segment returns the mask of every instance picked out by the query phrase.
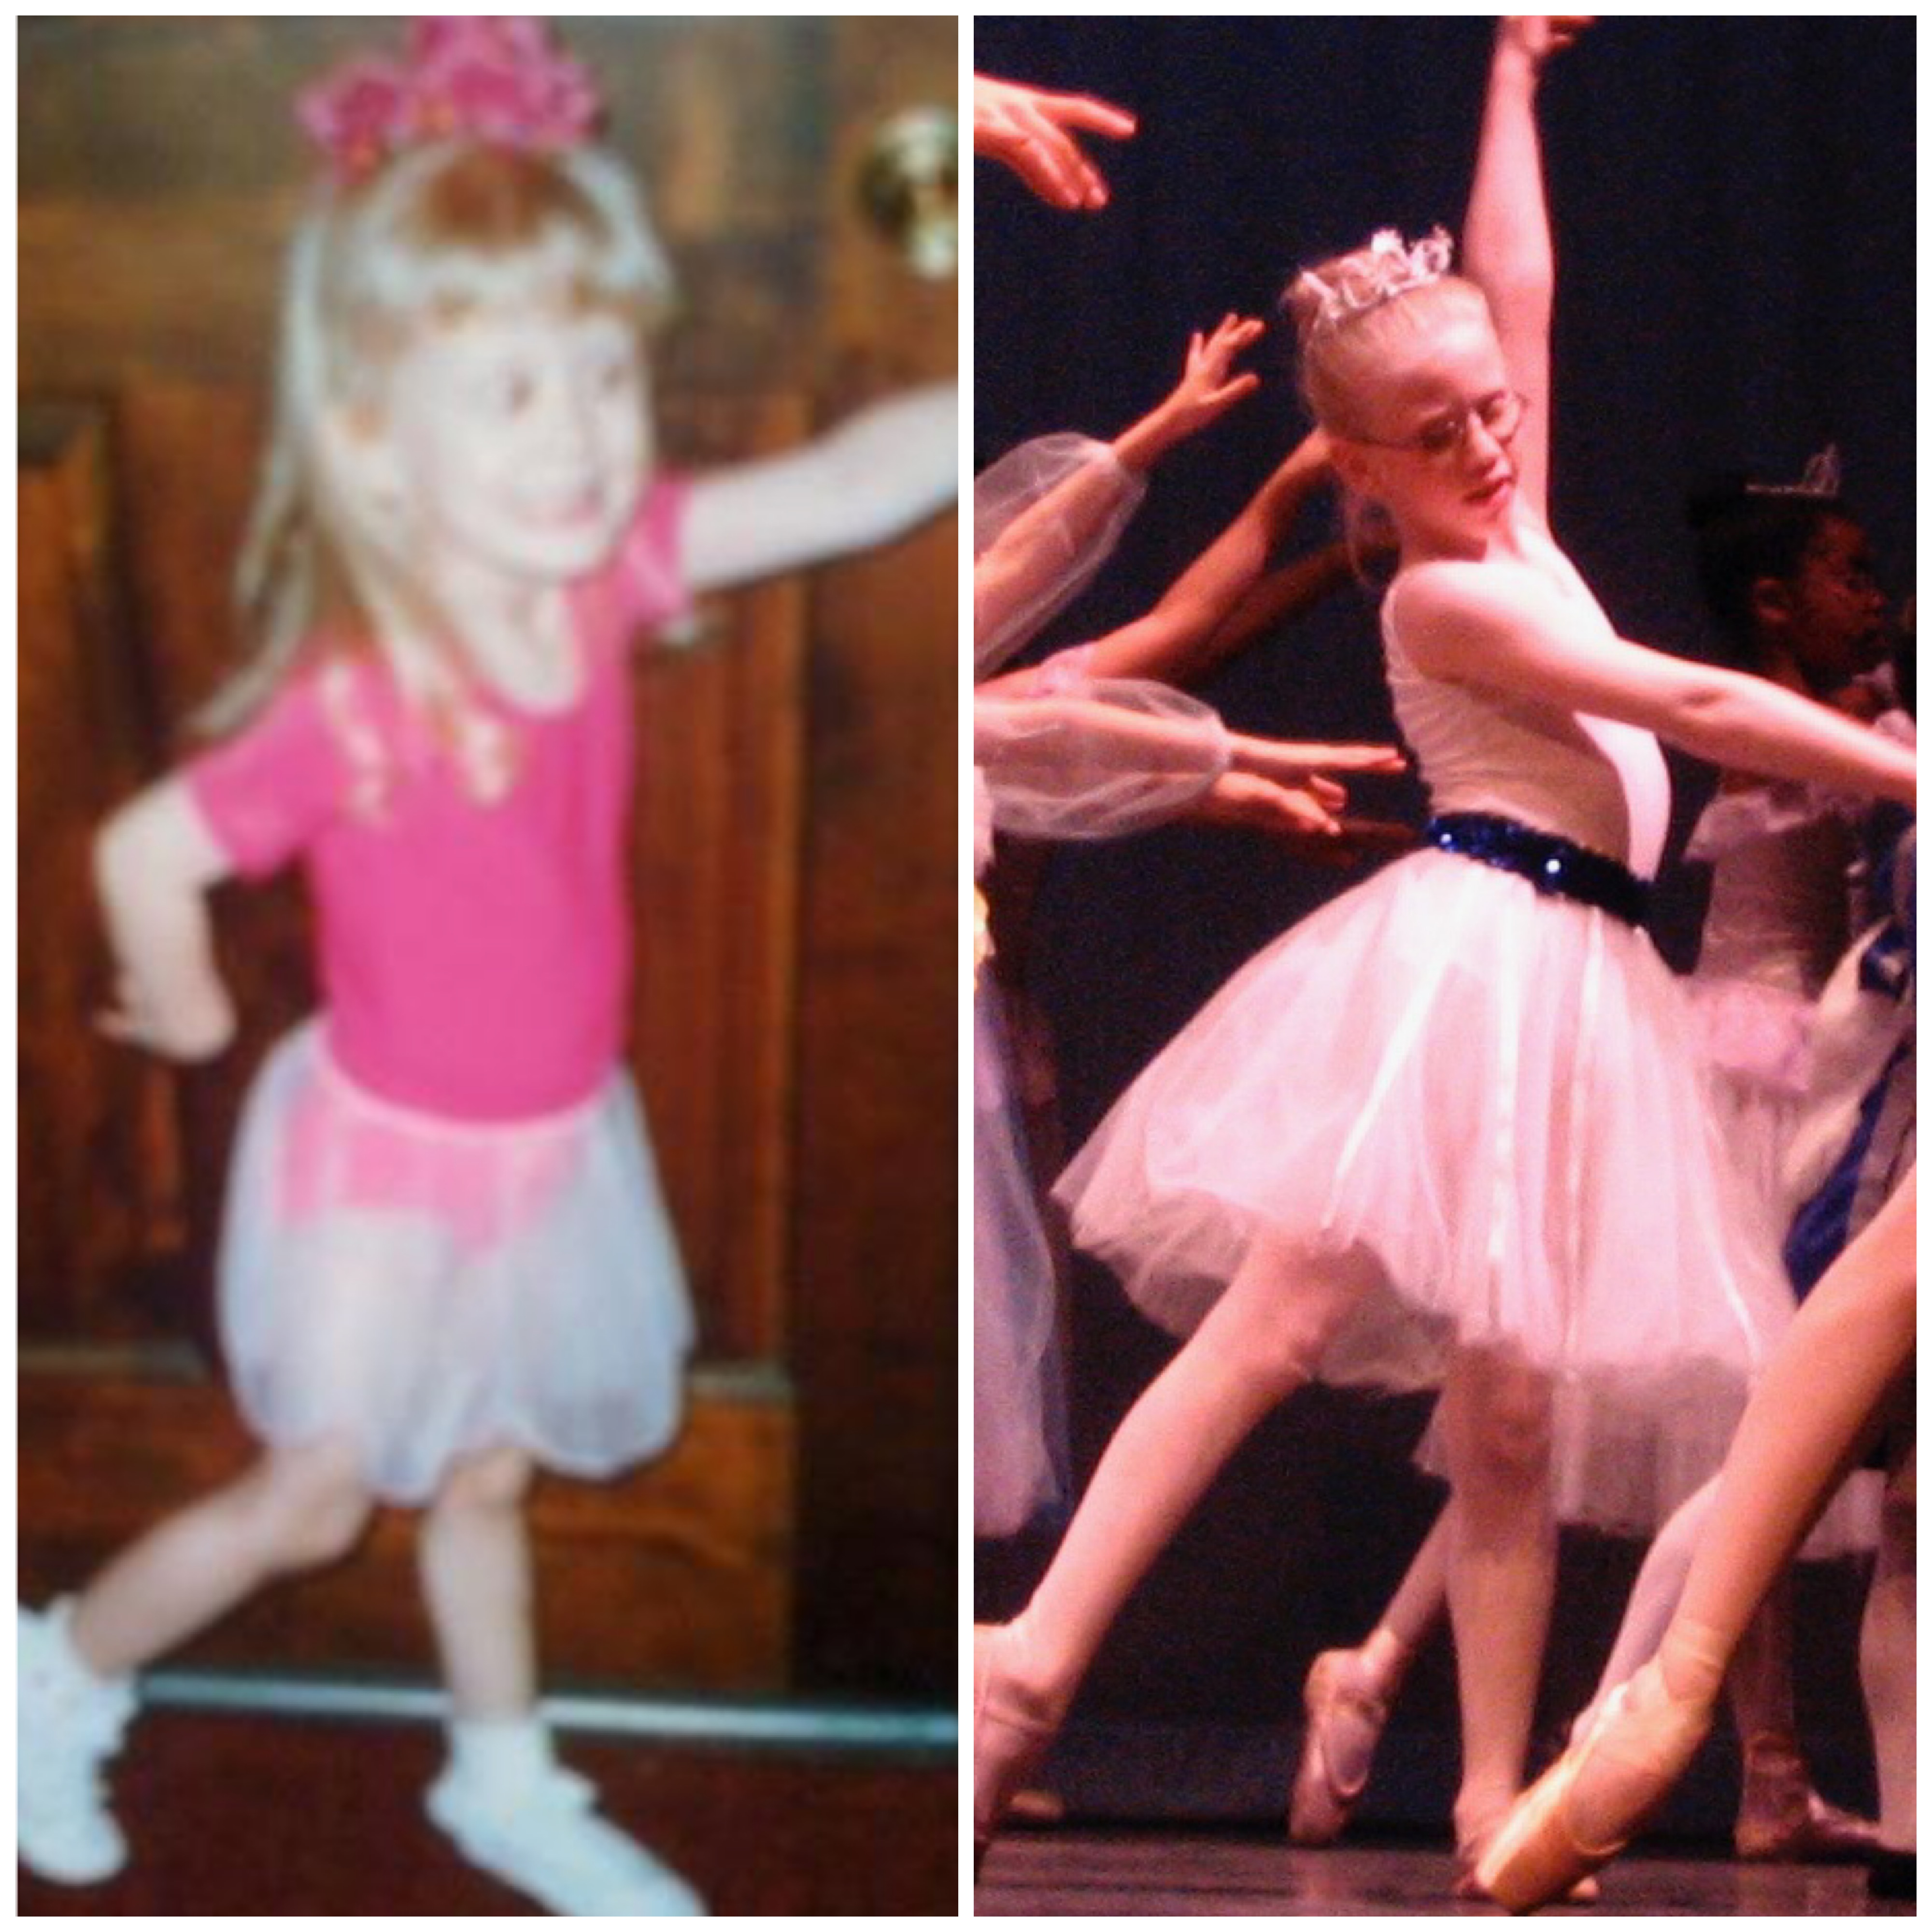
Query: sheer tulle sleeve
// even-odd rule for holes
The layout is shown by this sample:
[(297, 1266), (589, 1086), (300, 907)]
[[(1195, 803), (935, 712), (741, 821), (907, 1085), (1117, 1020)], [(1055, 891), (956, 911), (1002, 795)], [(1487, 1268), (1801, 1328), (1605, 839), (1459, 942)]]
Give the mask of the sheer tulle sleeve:
[(1109, 445), (1063, 433), (1025, 443), (988, 467), (976, 480), (974, 499), (974, 619), (976, 676), (984, 677), (1016, 652), (1092, 578), (1144, 494), (1144, 480), (1118, 462)]
[(1169, 688), (1146, 681), (1109, 680), (1072, 682), (1042, 695), (976, 698), (974, 710), (975, 761), (982, 772), (994, 826), (1024, 836), (1066, 838), (1115, 836), (1172, 818), (1204, 795), (1229, 767), (1228, 736), (1218, 716), (1205, 705)]

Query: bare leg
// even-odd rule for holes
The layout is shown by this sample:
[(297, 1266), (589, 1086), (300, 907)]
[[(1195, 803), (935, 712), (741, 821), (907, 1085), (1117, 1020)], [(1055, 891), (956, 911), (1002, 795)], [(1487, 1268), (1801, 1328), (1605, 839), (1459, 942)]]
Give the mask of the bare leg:
[(479, 1455), (457, 1466), (446, 1479), (421, 1526), (418, 1564), (456, 1720), (460, 1724), (517, 1722), (530, 1718), (536, 1704), (536, 1683), (530, 1556), (524, 1508), (530, 1476), (529, 1461), (520, 1451), (506, 1448)]
[(364, 1530), (372, 1507), (350, 1448), (339, 1442), (270, 1451), (239, 1479), (158, 1524), (115, 1558), (74, 1601), (69, 1631), (76, 1654), (96, 1675), (112, 1678), (140, 1667), (193, 1636), (276, 1576), (323, 1565), (347, 1555)]
[(1022, 1616), (976, 1648), (976, 1821), (982, 1834), (991, 1828), (1033, 1748), (1060, 1718), (1117, 1611), (1232, 1452), (1268, 1411), (1306, 1381), (1338, 1324), (1377, 1276), (1365, 1256), (1317, 1260), (1275, 1244), (1259, 1243), (1195, 1334), (1128, 1413), (1100, 1462), (1052, 1564)]
[(1464, 1748), (1462, 1781), (1455, 1808), (1458, 1844), (1466, 1848), (1479, 1845), (1513, 1801), (1521, 1785), (1555, 1584), (1556, 1534), (1549, 1498), (1550, 1386), (1547, 1377), (1495, 1352), (1465, 1350), (1452, 1363), (1441, 1410), (1454, 1490), (1448, 1552), (1448, 1598), (1455, 1632)]

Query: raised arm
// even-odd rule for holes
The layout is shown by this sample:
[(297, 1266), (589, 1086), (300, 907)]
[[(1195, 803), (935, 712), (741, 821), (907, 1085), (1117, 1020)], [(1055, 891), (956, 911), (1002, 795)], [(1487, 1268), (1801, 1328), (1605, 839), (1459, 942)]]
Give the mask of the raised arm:
[(683, 565), (690, 587), (697, 592), (726, 587), (876, 548), (905, 534), (955, 502), (958, 482), (958, 398), (950, 383), (912, 390), (864, 408), (799, 450), (705, 473), (692, 485), (684, 536)]
[(1535, 110), (1540, 74), (1547, 60), (1574, 39), (1588, 16), (1511, 16), (1499, 22), (1490, 71), (1463, 239), (1462, 272), (1484, 291), (1492, 311), (1510, 383), (1530, 404), (1514, 446), (1519, 501), (1546, 518), (1551, 397), (1550, 339), (1554, 291), (1554, 260)]
[(1528, 569), (1499, 570), (1488, 564), (1441, 561), (1407, 572), (1400, 586), (1405, 646), (1418, 668), (1430, 676), (1642, 727), (1672, 745), (1718, 764), (1774, 777), (1814, 781), (1916, 806), (1916, 755), (1831, 709), (1760, 678), (1686, 661), (1616, 637), (1562, 591)]
[(1155, 677), (1176, 684), (1190, 684), (1208, 675), (1275, 619), (1313, 600), (1348, 578), (1346, 554), (1339, 546), (1325, 548), (1269, 578), (1267, 566), (1309, 497), (1329, 476), (1326, 434), (1318, 430), (1304, 440), (1217, 539), (1174, 583), (1152, 610), (1088, 646), (1087, 670), (1096, 677)]
[(1136, 118), (1126, 111), (1092, 98), (1054, 93), (977, 75), (974, 77), (974, 134), (975, 152), (1006, 164), (1040, 198), (1063, 208), (1096, 209), (1106, 205), (1109, 195), (1105, 179), (1075, 140), (1073, 130), (1097, 134), (1112, 140), (1124, 139), (1136, 132)]
[[(976, 655), (985, 658), (987, 640), (1004, 637), (1018, 612), (1039, 610), (1041, 621), (1064, 600), (1054, 592), (1078, 559), (1092, 564), (1091, 550), (1106, 526), (1139, 500), (1148, 471), (1176, 443), (1205, 428), (1256, 387), (1257, 376), (1233, 373), (1232, 363), (1262, 333), (1261, 323), (1229, 315), (1212, 332), (1192, 336), (1180, 380), (1162, 401), (1106, 446), (1089, 446), (1088, 458), (993, 535), (976, 530), (974, 591)], [(997, 465), (981, 479), (980, 505), (1000, 494)], [(992, 655), (993, 662), (1004, 661), (1004, 651)]]
[(118, 976), (116, 1003), (98, 1020), (103, 1032), (170, 1058), (189, 1060), (210, 1058), (226, 1048), (235, 1031), (232, 1004), (216, 967), (206, 893), (232, 868), (214, 841), (183, 782), (169, 778), (140, 794), (107, 820), (94, 842), (94, 876)]

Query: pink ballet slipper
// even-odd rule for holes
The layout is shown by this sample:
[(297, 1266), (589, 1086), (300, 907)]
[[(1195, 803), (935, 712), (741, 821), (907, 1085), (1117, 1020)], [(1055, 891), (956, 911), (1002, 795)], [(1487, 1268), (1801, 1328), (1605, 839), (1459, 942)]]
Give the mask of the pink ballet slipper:
[[(1599, 1718), (1548, 1772), (1518, 1800), (1477, 1861), (1473, 1876), (1479, 1891), (1512, 1912), (1526, 1912), (1556, 1900), (1615, 1856), (1660, 1805), (1690, 1762), (1712, 1721), (1708, 1705), (1683, 1702), (1671, 1696), (1654, 1661), (1606, 1698)], [(1577, 1824), (1580, 1792), (1587, 1783), (1594, 1822), (1587, 1832)]]
[(1389, 1715), (1387, 1697), (1367, 1687), (1359, 1651), (1339, 1649), (1323, 1652), (1315, 1659), (1304, 1684), (1305, 1729), (1301, 1755), (1291, 1790), (1288, 1834), (1292, 1843), (1306, 1848), (1328, 1846), (1340, 1837), (1366, 1785), (1376, 1748)]
[(1024, 1699), (1002, 1671), (999, 1652), (1010, 1636), (1006, 1627), (975, 1626), (974, 1631), (974, 1868), (976, 1877), (993, 1836), (1020, 1790), (1030, 1782), (1043, 1763), (1058, 1726), (1037, 1710), (1027, 1708)]

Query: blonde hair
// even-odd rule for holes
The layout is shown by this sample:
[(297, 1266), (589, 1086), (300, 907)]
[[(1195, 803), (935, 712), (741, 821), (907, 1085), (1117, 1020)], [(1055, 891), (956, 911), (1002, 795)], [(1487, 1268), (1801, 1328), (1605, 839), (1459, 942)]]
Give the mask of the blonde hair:
[[(1365, 398), (1373, 392), (1392, 356), (1447, 317), (1477, 316), (1488, 323), (1491, 314), (1482, 289), (1464, 277), (1445, 272), (1417, 280), (1407, 258), (1372, 244), (1328, 259), (1298, 274), (1280, 299), (1296, 330), (1298, 382), (1303, 398), (1318, 425), (1345, 439), (1360, 426)], [(1344, 535), (1358, 575), (1365, 575), (1362, 559), (1388, 532), (1386, 512), (1346, 485), (1342, 492)]]
[(1478, 285), (1460, 275), (1444, 273), (1426, 281), (1406, 280), (1392, 284), (1389, 256), (1365, 248), (1334, 258), (1300, 273), (1285, 292), (1281, 302), (1297, 328), (1300, 390), (1318, 423), (1345, 436), (1352, 421), (1359, 424), (1361, 404), (1394, 351), (1456, 313), (1491, 320), (1486, 299)]
[(286, 260), (271, 430), (255, 500), (237, 563), (234, 586), (248, 658), (195, 721), (210, 734), (232, 730), (259, 711), (290, 674), (304, 666), (325, 632), (335, 648), (379, 648), (385, 614), (403, 614), (441, 645), (436, 680), (453, 709), (466, 684), (430, 588), (412, 566), (407, 533), (328, 458), (329, 424), (380, 411), (388, 364), (416, 332), (496, 309), (546, 304), (619, 313), (644, 332), (661, 318), (671, 297), (672, 280), (634, 184), (614, 157), (587, 146), (547, 155), (462, 140), (409, 149), (362, 182), (326, 190), (298, 227)]

